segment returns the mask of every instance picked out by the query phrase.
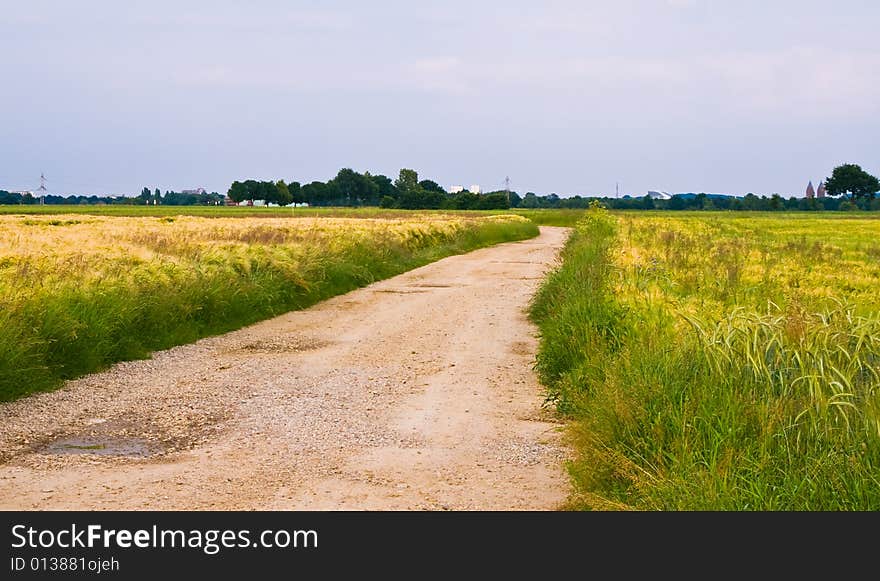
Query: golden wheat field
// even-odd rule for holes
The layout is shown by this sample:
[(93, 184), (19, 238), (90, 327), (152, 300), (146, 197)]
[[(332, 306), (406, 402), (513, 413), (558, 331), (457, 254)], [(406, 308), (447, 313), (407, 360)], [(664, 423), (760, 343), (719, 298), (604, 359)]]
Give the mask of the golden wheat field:
[(329, 217), (291, 218), (268, 217), (212, 218), (190, 216), (130, 217), (63, 214), (59, 215), (0, 215), (0, 399), (11, 399), (30, 392), (55, 386), (63, 379), (95, 370), (115, 361), (146, 356), (152, 350), (186, 342), (310, 304), (443, 256), (498, 242), (536, 236), (538, 227), (523, 217), (509, 215), (479, 216), (412, 214), (370, 219)]

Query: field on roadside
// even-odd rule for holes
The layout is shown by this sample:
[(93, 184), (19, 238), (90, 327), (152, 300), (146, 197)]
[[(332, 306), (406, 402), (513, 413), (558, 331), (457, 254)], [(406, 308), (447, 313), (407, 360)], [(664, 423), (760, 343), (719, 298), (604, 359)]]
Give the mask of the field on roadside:
[(0, 400), (10, 400), (35, 391), (57, 388), (61, 381), (106, 367), (113, 362), (146, 357), (150, 352), (220, 333), (336, 295), (446, 256), (505, 241), (525, 239), (537, 235), (537, 225), (519, 216), (459, 215), (417, 213), (369, 214), (369, 219), (332, 216), (308, 217), (204, 217), (181, 215), (131, 216), (44, 213), (0, 216)]
[(551, 402), (575, 420), (572, 435), (579, 457), (569, 465), (576, 489), (570, 507), (581, 509), (690, 510), (880, 510), (880, 219), (860, 216), (790, 214), (662, 213), (617, 213), (592, 209), (577, 227), (564, 252), (564, 265), (549, 277), (531, 308), (542, 335), (537, 365)]
[(508, 214), (516, 214), (527, 218), (539, 225), (573, 226), (583, 214), (583, 210), (557, 209), (466, 210), (402, 210), (367, 207), (346, 208), (342, 207), (300, 207), (196, 206), (96, 205), (0, 205), (0, 215), (23, 214), (31, 215), (80, 214), (103, 216), (159, 217), (166, 216), (198, 216), (215, 218), (222, 217), (296, 217), (401, 218), (409, 218), (420, 215), (449, 215), (467, 217)]

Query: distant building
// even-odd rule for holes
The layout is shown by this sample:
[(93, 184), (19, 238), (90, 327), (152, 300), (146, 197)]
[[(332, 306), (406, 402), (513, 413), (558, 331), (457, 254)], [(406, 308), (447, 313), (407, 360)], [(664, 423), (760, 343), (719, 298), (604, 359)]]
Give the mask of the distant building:
[(458, 185), (454, 185), (450, 187), (449, 192), (452, 194), (460, 193), (460, 192), (464, 191), (464, 190), (463, 186)]
[(206, 193), (206, 189), (200, 187), (199, 188), (193, 189), (182, 190), (181, 194), (189, 194), (202, 195)]
[(469, 191), (474, 194), (479, 194), (481, 193), (481, 189), (479, 185), (474, 184), (469, 187)]
[(825, 185), (823, 180), (823, 182), (820, 182), (818, 189), (816, 194), (817, 198), (825, 198), (827, 194)]
[(814, 189), (813, 185), (811, 181), (809, 181), (805, 194), (807, 199), (812, 199), (816, 197), (816, 193)]
[(652, 199), (656, 199), (667, 200), (672, 198), (672, 195), (667, 192), (663, 191), (648, 191), (646, 195), (652, 198)]

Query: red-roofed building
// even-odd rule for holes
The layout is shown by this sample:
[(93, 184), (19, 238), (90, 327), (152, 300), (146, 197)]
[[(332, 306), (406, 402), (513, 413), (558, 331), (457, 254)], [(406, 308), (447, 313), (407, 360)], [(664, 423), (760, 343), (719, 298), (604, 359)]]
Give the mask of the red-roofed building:
[(807, 187), (806, 192), (806, 198), (811, 199), (815, 197), (816, 195), (812, 182), (810, 181)]

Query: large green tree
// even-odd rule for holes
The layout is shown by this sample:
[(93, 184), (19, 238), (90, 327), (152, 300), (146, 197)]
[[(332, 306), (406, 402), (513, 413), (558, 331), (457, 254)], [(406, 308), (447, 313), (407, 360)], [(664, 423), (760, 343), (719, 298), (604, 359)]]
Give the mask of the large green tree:
[(368, 176), (359, 173), (349, 168), (342, 168), (332, 181), (338, 191), (341, 198), (348, 205), (362, 205), (375, 204), (377, 200), (378, 187), (374, 183)]
[(420, 189), (419, 184), (418, 174), (415, 170), (404, 168), (400, 170), (398, 179), (394, 183), (395, 188), (402, 194), (412, 192), (416, 192)]
[(858, 164), (845, 164), (835, 168), (831, 177), (827, 178), (825, 182), (827, 193), (832, 196), (850, 195), (853, 199), (864, 198), (873, 199), (880, 190), (880, 180), (862, 169)]
[(239, 203), (245, 200), (247, 192), (243, 182), (238, 181), (234, 181), (228, 190), (227, 194), (232, 201)]

